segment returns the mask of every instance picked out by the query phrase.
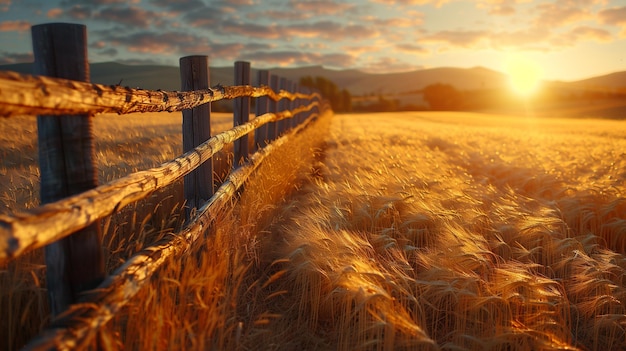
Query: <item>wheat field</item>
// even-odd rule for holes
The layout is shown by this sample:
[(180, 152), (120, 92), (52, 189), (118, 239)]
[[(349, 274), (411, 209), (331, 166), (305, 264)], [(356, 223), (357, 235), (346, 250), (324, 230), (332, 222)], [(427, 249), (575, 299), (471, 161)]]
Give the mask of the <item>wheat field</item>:
[[(415, 112), (386, 114), (325, 115), (264, 162), (231, 209), (220, 216), (217, 226), (188, 255), (172, 260), (94, 340), (100, 344), (132, 350), (205, 350), (209, 349), (270, 350), (626, 350), (626, 122), (617, 120), (540, 118), (473, 113)], [(2, 291), (2, 308), (10, 312), (14, 324), (1, 324), (4, 336), (21, 323), (30, 325), (24, 335), (34, 335), (46, 321), (45, 285), (39, 281), (42, 267), (27, 258), (3, 270)], [(108, 250), (126, 243), (110, 230), (104, 240)], [(9, 308), (18, 300), (35, 312), (23, 313)], [(151, 233), (141, 238), (158, 237), (159, 228), (140, 226)], [(24, 341), (15, 337), (10, 349)], [(158, 219), (166, 222), (172, 218), (161, 214)], [(127, 250), (117, 260), (133, 253)], [(111, 268), (120, 263), (112, 259)]]
[(268, 271), (264, 293), (273, 299), (266, 333), (259, 333), (249, 345), (275, 345), (274, 349), (434, 349), (457, 350), (626, 349), (626, 152), (626, 124), (622, 121), (518, 118), (468, 113), (409, 113), (395, 114), (335, 116), (313, 173), (279, 210), (266, 230), (270, 239), (259, 239), (262, 271)]

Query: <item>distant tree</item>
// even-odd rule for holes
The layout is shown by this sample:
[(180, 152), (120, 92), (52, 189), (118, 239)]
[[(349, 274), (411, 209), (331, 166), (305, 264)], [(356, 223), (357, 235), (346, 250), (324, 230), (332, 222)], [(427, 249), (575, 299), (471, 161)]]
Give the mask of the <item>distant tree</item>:
[(382, 94), (379, 94), (377, 99), (375, 101), (367, 103), (359, 103), (355, 106), (355, 110), (359, 112), (389, 112), (398, 111), (400, 106), (398, 99), (389, 99), (385, 98)]
[(447, 84), (436, 83), (425, 87), (423, 92), (424, 98), (428, 103), (432, 110), (457, 110), (463, 107), (463, 94), (452, 86)]
[(335, 112), (350, 112), (352, 109), (352, 98), (350, 92), (345, 89), (340, 90), (335, 83), (330, 80), (320, 76), (313, 77), (309, 76), (305, 76), (300, 79), (299, 84), (302, 86), (310, 87), (316, 89), (327, 99), (328, 99), (332, 107)]
[(345, 89), (341, 89), (341, 104), (342, 112), (351, 112), (352, 110), (352, 97), (349, 91)]

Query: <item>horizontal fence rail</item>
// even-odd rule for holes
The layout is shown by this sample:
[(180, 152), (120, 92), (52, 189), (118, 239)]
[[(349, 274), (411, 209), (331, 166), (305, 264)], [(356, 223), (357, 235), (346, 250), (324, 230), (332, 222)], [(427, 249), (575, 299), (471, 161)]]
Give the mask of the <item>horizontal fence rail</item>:
[[(191, 70), (195, 75), (197, 67), (205, 77), (184, 78), (195, 80), (183, 83), (183, 91), (147, 90), (82, 82), (89, 65), (84, 61), (54, 67), (57, 57), (44, 56), (59, 49), (53, 43), (64, 41), (70, 37), (78, 40), (75, 50), (82, 57), (86, 48), (86, 27), (64, 23), (33, 26), (36, 67), (45, 75), (30, 75), (13, 72), (0, 72), (0, 117), (10, 118), (21, 115), (38, 115), (38, 128), (47, 127), (46, 134), (39, 131), (40, 165), (42, 153), (42, 136), (53, 139), (43, 140), (55, 147), (62, 146), (58, 152), (73, 152), (74, 147), (93, 148), (90, 125), (92, 116), (99, 113), (168, 112), (183, 111), (183, 146), (194, 136), (195, 124), (185, 125), (188, 116), (205, 124), (210, 117), (210, 103), (221, 100), (234, 100), (236, 127), (212, 136), (208, 128), (201, 140), (194, 140), (182, 155), (157, 167), (134, 173), (100, 186), (91, 186), (68, 196), (47, 201), (37, 208), (0, 216), (0, 266), (34, 249), (44, 247), (48, 250), (98, 224), (99, 220), (118, 212), (127, 205), (145, 198), (154, 192), (183, 179), (185, 184), (205, 179), (199, 170), (228, 144), (235, 144), (236, 159), (228, 176), (218, 189), (191, 206), (186, 193), (188, 219), (181, 231), (168, 233), (164, 239), (132, 256), (110, 276), (99, 280), (96, 288), (77, 288), (79, 295), (56, 305), (57, 313), (53, 310), (52, 322), (45, 331), (26, 346), (29, 350), (52, 349), (67, 350), (88, 345), (95, 334), (147, 283), (157, 270), (171, 257), (181, 257), (215, 221), (218, 214), (226, 209), (246, 180), (269, 154), (298, 134), (317, 117), (332, 112), (320, 94), (310, 89), (296, 88), (295, 84), (260, 69), (257, 86), (250, 85), (250, 63), (235, 62), (236, 80), (233, 86), (215, 86), (208, 89), (208, 58), (196, 56), (181, 58), (181, 78)], [(65, 151), (67, 141), (54, 138), (55, 127), (62, 131), (64, 123), (86, 120), (83, 136), (88, 142), (79, 146), (69, 144), (69, 151)], [(57, 261), (45, 259), (49, 270), (58, 262), (61, 270), (69, 269), (61, 251)], [(63, 277), (55, 274), (47, 277), (48, 291), (54, 284), (67, 284)], [(256, 116), (248, 121), (250, 98), (257, 98)], [(250, 132), (255, 132), (252, 154), (247, 150), (247, 139)], [(72, 74), (73, 66), (85, 68), (81, 74)], [(182, 66), (184, 61), (200, 66)], [(56, 291), (49, 294), (52, 305)], [(46, 71), (57, 77), (45, 76)], [(67, 60), (74, 62), (75, 58), (71, 56)]]
[(268, 123), (291, 118), (296, 114), (308, 111), (319, 106), (319, 102), (313, 102), (309, 105), (277, 113), (268, 113), (257, 117), (249, 122), (218, 134), (192, 150), (158, 167), (134, 173), (77, 195), (24, 212), (0, 216), (0, 265), (32, 249), (38, 248), (60, 239), (92, 223), (97, 219), (113, 213), (129, 204), (145, 198), (155, 191), (170, 185), (195, 169), (222, 149), (225, 145), (233, 142), (240, 137)]
[(298, 99), (318, 99), (322, 97), (317, 93), (310, 94), (294, 93), (284, 90), (276, 92), (268, 86), (255, 87), (251, 86), (217, 86), (212, 88), (185, 92), (180, 91), (147, 90), (116, 86), (111, 86), (74, 81), (66, 79), (27, 75), (14, 72), (0, 72), (0, 117), (8, 117), (22, 115), (43, 114), (47, 115), (112, 113), (125, 114), (137, 112), (174, 112), (193, 108), (208, 103), (228, 99), (243, 97), (257, 98), (266, 96), (275, 101), (283, 99), (293, 100)]

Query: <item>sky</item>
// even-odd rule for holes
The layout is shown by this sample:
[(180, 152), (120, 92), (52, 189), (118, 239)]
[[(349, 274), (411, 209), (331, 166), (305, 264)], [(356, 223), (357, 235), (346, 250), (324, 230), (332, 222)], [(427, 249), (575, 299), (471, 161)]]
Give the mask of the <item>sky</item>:
[(450, 0), (226, 0), (0, 0), (0, 64), (23, 62), (32, 62), (31, 25), (55, 22), (64, 22), (86, 24), (88, 34), (88, 52), (90, 63), (112, 61), (130, 64), (153, 64), (177, 66), (179, 58), (188, 55), (208, 55), (212, 66), (228, 66), (239, 60), (250, 61), (254, 68), (293, 67), (319, 65), (335, 69), (357, 69), (372, 73), (399, 72), (438, 67), (456, 67), (467, 68), (480, 66), (504, 72), (509, 62), (522, 60), (533, 65), (544, 79), (571, 81), (619, 71), (626, 71), (626, 0), (613, 1), (603, 0), (482, 0), (472, 1)]

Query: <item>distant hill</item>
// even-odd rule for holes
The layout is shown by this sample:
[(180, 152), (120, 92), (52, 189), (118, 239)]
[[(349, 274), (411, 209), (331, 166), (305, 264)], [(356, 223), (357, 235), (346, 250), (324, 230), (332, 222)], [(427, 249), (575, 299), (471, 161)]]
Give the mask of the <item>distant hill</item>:
[(342, 89), (348, 89), (353, 95), (391, 93), (399, 93), (419, 90), (430, 84), (439, 83), (450, 84), (461, 90), (468, 90), (484, 88), (494, 88), (506, 85), (506, 76), (501, 73), (481, 67), (467, 69), (446, 67), (398, 73), (376, 74), (367, 73), (356, 70), (332, 70), (318, 66), (299, 68), (284, 68), (270, 69), (271, 72), (290, 79), (298, 79), (303, 76), (322, 76), (333, 81)]
[(577, 81), (571, 82), (570, 85), (586, 89), (609, 89), (613, 90), (618, 89), (626, 89), (626, 71), (624, 72), (617, 72), (609, 74), (586, 79)]
[[(349, 90), (353, 95), (374, 94), (392, 94), (419, 90), (430, 84), (439, 83), (449, 84), (461, 90), (489, 89), (504, 87), (507, 83), (506, 75), (483, 67), (463, 68), (442, 67), (399, 73), (377, 74), (366, 73), (358, 70), (335, 70), (317, 66), (294, 68), (278, 68), (270, 69), (271, 73), (296, 81), (305, 76), (321, 76), (331, 80), (340, 88)], [(128, 65), (111, 62), (90, 64), (91, 82), (109, 85), (118, 84), (135, 88), (173, 90), (180, 90), (179, 68), (174, 66), (144, 65)], [(574, 82), (557, 82), (562, 86), (566, 86), (576, 90), (601, 87), (607, 89), (626, 88), (626, 71)], [(211, 85), (228, 85), (233, 83), (233, 67), (210, 67)], [(0, 70), (9, 70), (24, 73), (32, 73), (32, 63), (22, 63), (9, 65), (0, 65)], [(256, 70), (252, 70), (253, 83), (256, 76)]]

